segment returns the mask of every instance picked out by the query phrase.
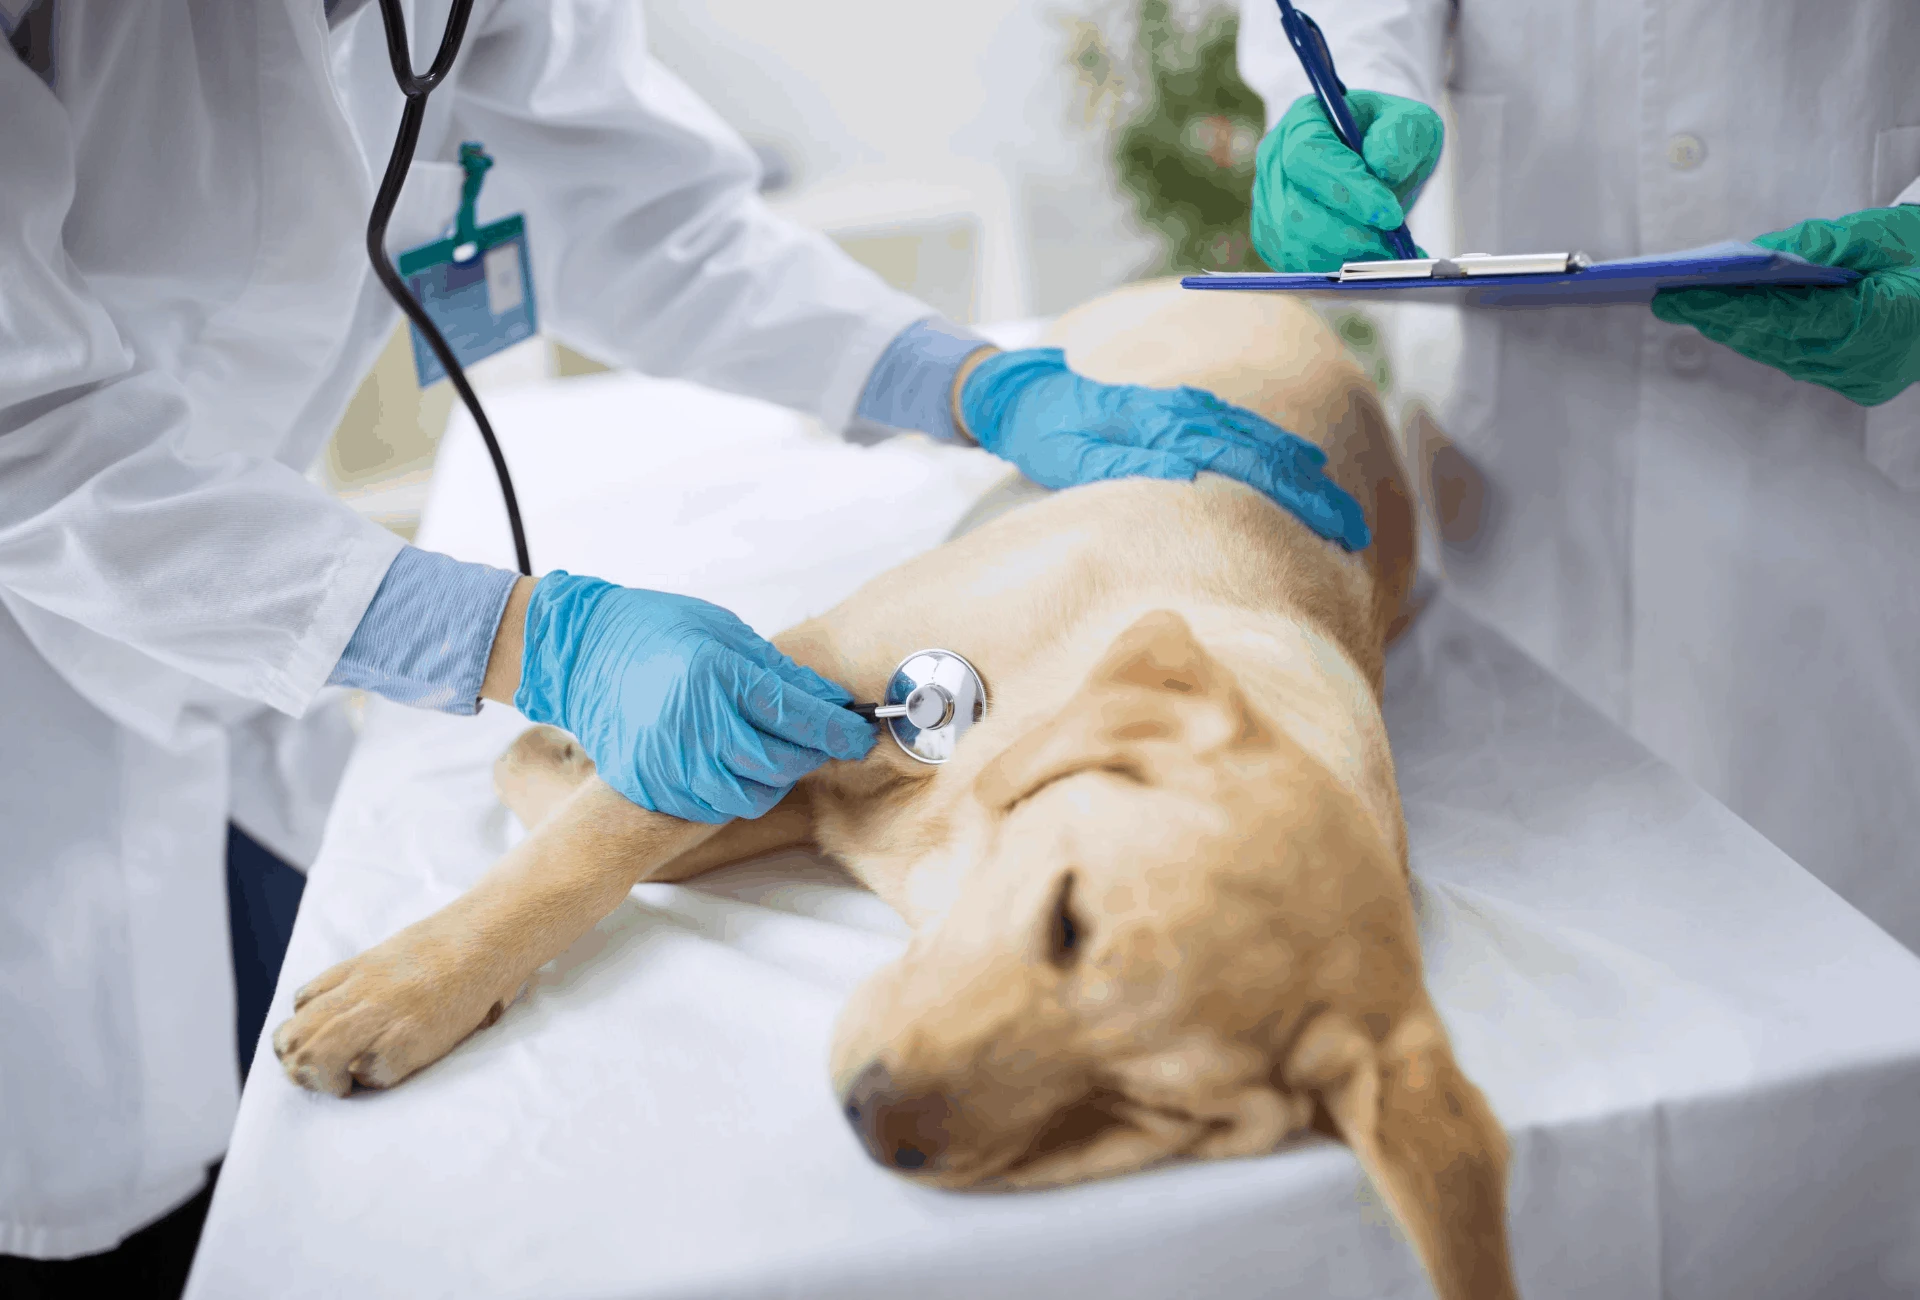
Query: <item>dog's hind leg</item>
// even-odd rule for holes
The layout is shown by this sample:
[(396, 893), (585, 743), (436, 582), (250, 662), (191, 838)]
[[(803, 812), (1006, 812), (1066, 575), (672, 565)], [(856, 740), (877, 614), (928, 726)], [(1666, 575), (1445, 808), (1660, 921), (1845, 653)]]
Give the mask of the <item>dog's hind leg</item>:
[(509, 809), (529, 829), (539, 825), (575, 791), (580, 784), (595, 773), (595, 764), (569, 734), (556, 727), (537, 725), (521, 733), (494, 763), (493, 775), (496, 791)]

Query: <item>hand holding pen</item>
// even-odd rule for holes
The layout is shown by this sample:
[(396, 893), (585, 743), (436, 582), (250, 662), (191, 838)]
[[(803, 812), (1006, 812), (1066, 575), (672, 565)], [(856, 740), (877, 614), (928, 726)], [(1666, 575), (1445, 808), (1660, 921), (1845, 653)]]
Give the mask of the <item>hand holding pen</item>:
[(1405, 226), (1405, 214), (1438, 163), (1444, 133), (1438, 113), (1415, 101), (1368, 90), (1348, 91), (1336, 73), (1324, 37), (1313, 20), (1286, 0), (1277, 0), (1282, 24), (1315, 93), (1296, 101), (1260, 145), (1251, 232), (1256, 249), (1271, 268), (1283, 271), (1333, 271), (1345, 262), (1423, 257)]

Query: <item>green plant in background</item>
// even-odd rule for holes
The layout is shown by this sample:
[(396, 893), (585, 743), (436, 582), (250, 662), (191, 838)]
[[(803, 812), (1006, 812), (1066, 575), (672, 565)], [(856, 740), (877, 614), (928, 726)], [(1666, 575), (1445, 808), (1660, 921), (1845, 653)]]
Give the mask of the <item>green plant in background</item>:
[(1114, 158), (1118, 182), (1132, 195), (1143, 223), (1160, 235), (1166, 247), (1159, 273), (1265, 269), (1250, 244), (1249, 220), (1255, 156), (1264, 125), (1264, 103), (1237, 75), (1235, 56), (1238, 19), (1231, 11), (1213, 10), (1191, 26), (1178, 21), (1168, 0), (1139, 0), (1134, 52), (1143, 93), (1138, 111), (1117, 130)]
[[(1223, 0), (1082, 0), (1082, 7), (1058, 17), (1067, 38), (1066, 65), (1077, 86), (1080, 124), (1106, 133), (1117, 182), (1132, 198), (1142, 223), (1162, 238), (1160, 263), (1142, 268), (1141, 275), (1185, 274), (1208, 270), (1267, 270), (1251, 246), (1249, 226), (1255, 157), (1265, 118), (1263, 101), (1238, 76), (1235, 58), (1238, 18)], [(1339, 337), (1386, 395), (1393, 379), (1381, 330), (1366, 311), (1316, 302)]]

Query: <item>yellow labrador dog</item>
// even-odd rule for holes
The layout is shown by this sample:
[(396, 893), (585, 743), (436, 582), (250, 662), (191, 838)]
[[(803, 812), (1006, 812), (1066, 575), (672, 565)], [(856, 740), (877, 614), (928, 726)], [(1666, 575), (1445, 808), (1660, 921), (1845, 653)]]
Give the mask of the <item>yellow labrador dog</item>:
[(1505, 1136), (1479, 1091), (1461, 1072), (1424, 986), (1408, 880), (1406, 833), (1380, 707), (1384, 649), (1407, 601), (1413, 569), (1413, 508), (1374, 391), (1311, 309), (1293, 299), (1185, 293), (1164, 283), (1120, 291), (1068, 315), (1055, 331), (1077, 369), (1100, 380), (1204, 387), (1326, 447), (1330, 473), (1364, 505), (1377, 542), (1358, 557), (1341, 552), (1254, 491), (1228, 479), (1113, 481), (1041, 497), (877, 578), (835, 609), (776, 638), (785, 653), (875, 700), (903, 655), (930, 645), (958, 649), (987, 679), (993, 706), (942, 767), (915, 764), (884, 739), (866, 760), (821, 768), (766, 817), (717, 829), (643, 811), (604, 785), (565, 734), (542, 727), (523, 734), (495, 769), (500, 793), (531, 833), (465, 897), (306, 985), (273, 1045), (294, 1081), (332, 1094), (396, 1084), (494, 1020), (536, 969), (563, 951), (643, 881), (673, 881), (784, 846), (819, 845), (897, 910), (914, 930), (907, 952), (860, 987), (839, 1021), (831, 1069), (856, 1134), (880, 1163), (941, 1187), (1038, 1187), (1132, 1171), (1166, 1158), (1252, 1156), (1316, 1126), (1349, 1144), (1410, 1236), (1443, 1300), (1512, 1297), (1504, 1210)]

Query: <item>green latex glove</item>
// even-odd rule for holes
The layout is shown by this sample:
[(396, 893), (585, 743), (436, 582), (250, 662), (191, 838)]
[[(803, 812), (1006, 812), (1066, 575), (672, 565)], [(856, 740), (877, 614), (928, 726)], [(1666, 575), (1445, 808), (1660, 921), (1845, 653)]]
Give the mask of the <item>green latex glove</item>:
[(1920, 205), (1861, 211), (1835, 220), (1811, 220), (1756, 238), (1755, 244), (1800, 255), (1812, 262), (1858, 270), (1864, 278), (1848, 286), (1715, 288), (1661, 291), (1651, 308), (1662, 321), (1695, 327), (1702, 335), (1798, 379), (1828, 387), (1865, 406), (1889, 400), (1920, 378)]
[(1271, 269), (1289, 272), (1334, 271), (1347, 261), (1390, 259), (1395, 256), (1384, 236), (1405, 223), (1405, 214), (1438, 164), (1445, 132), (1440, 115), (1423, 103), (1379, 92), (1356, 90), (1347, 93), (1347, 103), (1363, 135), (1360, 155), (1344, 146), (1315, 95), (1300, 97), (1262, 141), (1258, 151), (1251, 226), (1254, 248)]

